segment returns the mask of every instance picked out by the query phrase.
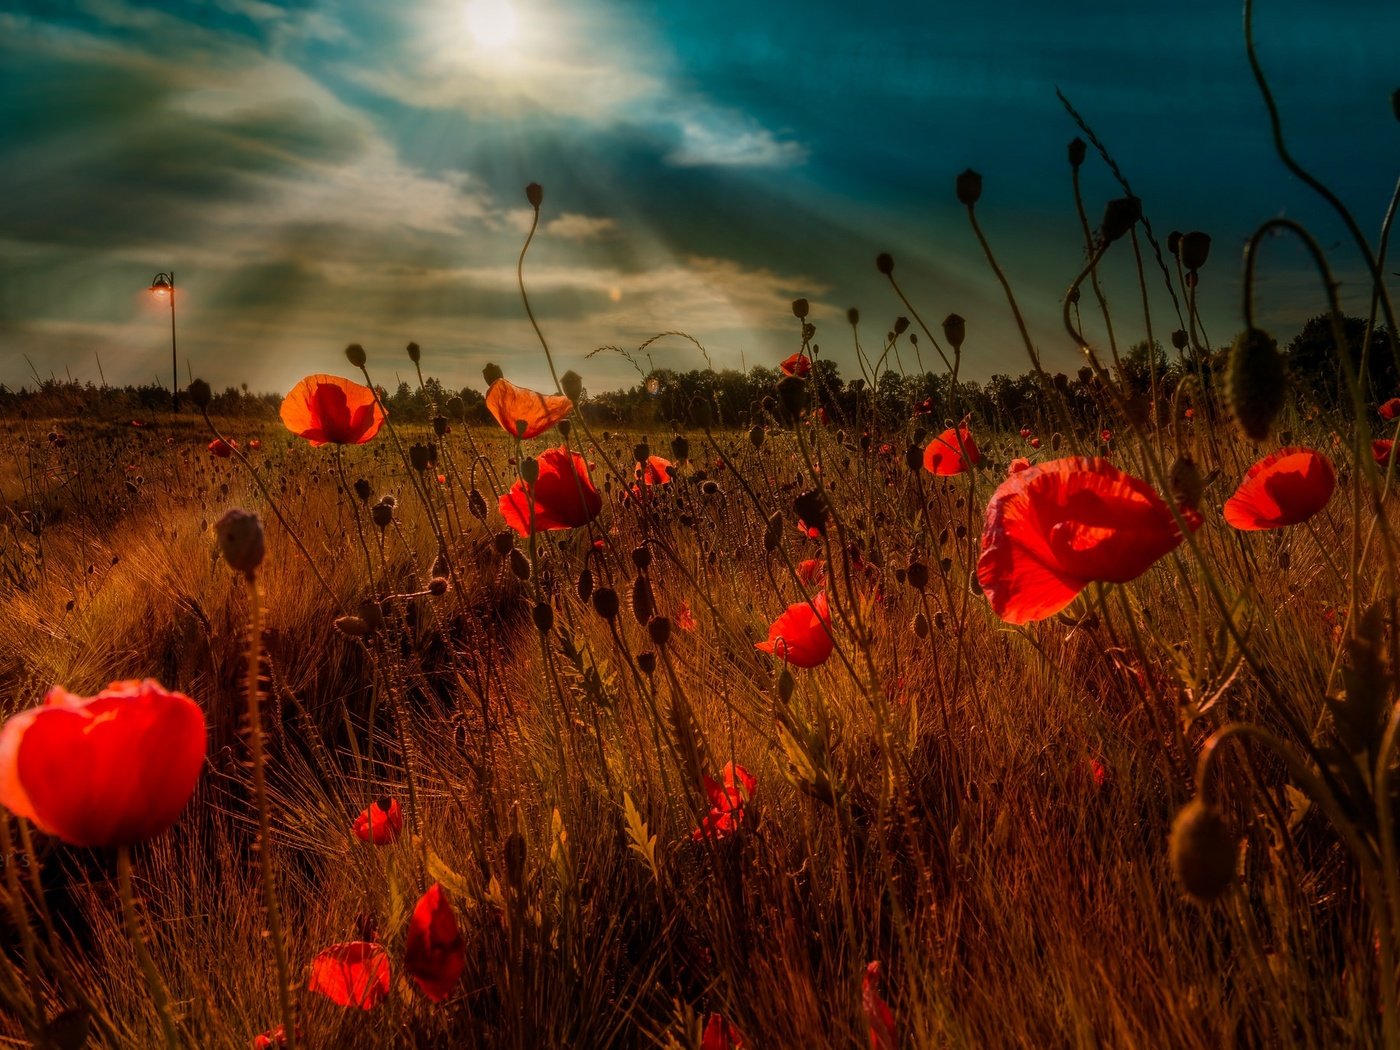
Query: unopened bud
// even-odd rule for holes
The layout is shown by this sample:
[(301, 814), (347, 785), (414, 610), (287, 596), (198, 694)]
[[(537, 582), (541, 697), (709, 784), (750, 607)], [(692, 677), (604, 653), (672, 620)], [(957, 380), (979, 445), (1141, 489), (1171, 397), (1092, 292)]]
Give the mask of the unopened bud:
[(972, 207), (979, 201), (982, 191), (982, 176), (969, 168), (962, 173), (956, 178), (955, 190), (958, 201), (968, 207)]
[(215, 525), (216, 537), (225, 561), (235, 570), (243, 573), (251, 578), (263, 560), (265, 553), (264, 533), (260, 519), (256, 514), (239, 509), (230, 509)]
[(354, 367), (363, 369), (367, 361), (367, 356), (363, 346), (357, 343), (352, 343), (346, 347), (345, 352), (347, 359)]

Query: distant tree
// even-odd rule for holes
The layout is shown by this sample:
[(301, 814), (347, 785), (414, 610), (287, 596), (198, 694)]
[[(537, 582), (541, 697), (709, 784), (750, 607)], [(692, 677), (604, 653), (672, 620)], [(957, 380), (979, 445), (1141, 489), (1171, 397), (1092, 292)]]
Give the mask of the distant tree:
[[(1333, 410), (1345, 402), (1348, 396), (1330, 316), (1321, 314), (1309, 320), (1289, 344), (1286, 351), (1289, 367), (1300, 389), (1325, 410)], [(1377, 328), (1373, 334), (1369, 351), (1366, 373), (1362, 378), (1364, 395), (1368, 402), (1383, 401), (1400, 393), (1400, 377), (1397, 373), (1394, 335), (1387, 329)], [(1347, 317), (1343, 321), (1346, 359), (1359, 371), (1366, 323), (1362, 318)]]

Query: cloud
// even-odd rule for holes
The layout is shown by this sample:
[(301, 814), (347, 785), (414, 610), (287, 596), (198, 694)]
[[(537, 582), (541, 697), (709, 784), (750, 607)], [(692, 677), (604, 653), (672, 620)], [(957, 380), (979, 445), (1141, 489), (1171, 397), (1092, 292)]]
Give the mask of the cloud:
[(738, 113), (722, 112), (699, 106), (684, 112), (675, 119), (681, 134), (680, 144), (663, 158), (667, 163), (680, 167), (714, 166), (735, 167), (786, 167), (804, 163), (808, 156), (808, 150), (798, 142), (781, 138)]

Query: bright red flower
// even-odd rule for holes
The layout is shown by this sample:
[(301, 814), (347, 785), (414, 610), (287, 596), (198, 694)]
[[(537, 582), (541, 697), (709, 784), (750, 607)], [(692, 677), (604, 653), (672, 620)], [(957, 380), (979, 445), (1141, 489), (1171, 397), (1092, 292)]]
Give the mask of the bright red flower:
[(262, 446), (261, 440), (256, 438), (249, 441), (249, 448), (255, 451), (260, 450)]
[(1400, 397), (1393, 397), (1379, 406), (1379, 413), (1383, 419), (1388, 421), (1396, 419), (1400, 414)]
[(511, 384), (508, 380), (501, 378), (492, 383), (485, 400), (488, 410), (509, 435), (527, 440), (539, 435), (569, 415), (574, 406), (571, 400), (563, 395), (548, 395)]
[(536, 532), (564, 530), (582, 526), (593, 520), (601, 510), (603, 500), (589, 477), (587, 464), (582, 456), (563, 447), (545, 450), (536, 459), (540, 474), (532, 487), (520, 478), (498, 501), (499, 508), (508, 525), (522, 536), (529, 536), (532, 505), (534, 513), (534, 528)]
[(1184, 417), (1189, 420), (1194, 419), (1195, 411), (1193, 407), (1187, 407), (1184, 412)]
[(1032, 449), (1036, 450), (1040, 449), (1041, 445), (1041, 440), (1037, 437), (1031, 439), (1030, 442)]
[[(285, 1025), (278, 1025), (275, 1029), (271, 1029), (256, 1036), (253, 1041), (253, 1050), (273, 1050), (278, 1047), (283, 1047), (287, 1045), (287, 1038)], [(296, 1030), (298, 1042), (303, 1040), (301, 1027), (297, 1025)]]
[(308, 990), (322, 994), (340, 1006), (369, 1010), (375, 1008), (388, 996), (390, 989), (390, 962), (387, 952), (379, 943), (368, 941), (352, 941), (334, 945), (321, 951), (312, 961)]
[(867, 1020), (870, 1046), (871, 1050), (896, 1050), (896, 1022), (892, 1009), (880, 994), (881, 964), (877, 961), (872, 961), (867, 965), (862, 983), (862, 1006)]
[(1332, 496), (1336, 483), (1335, 473), (1329, 459), (1314, 450), (1303, 448), (1285, 448), (1275, 452), (1253, 465), (1232, 497), (1224, 504), (1223, 513), (1226, 521), (1236, 529), (1248, 531), (1271, 529), (1303, 522), (1321, 510)]
[(1028, 428), (1021, 428), (1019, 432), (1021, 439), (1028, 439), (1031, 437), (1032, 431)]
[(717, 783), (707, 774), (703, 778), (703, 787), (711, 803), (711, 811), (704, 819), (701, 826), (692, 833), (692, 839), (697, 840), (708, 836), (718, 840), (736, 831), (742, 822), (744, 807), (753, 794), (756, 787), (756, 779), (745, 768), (732, 762), (726, 764), (722, 772), (723, 786)]
[(714, 1012), (709, 1014), (704, 1028), (700, 1050), (745, 1050), (747, 1044), (740, 1031), (719, 1013)]
[(236, 440), (213, 439), (207, 446), (208, 451), (213, 455), (219, 458), (231, 458), (234, 449), (239, 446)]
[(968, 427), (962, 426), (956, 430), (951, 428), (934, 438), (924, 450), (924, 465), (926, 470), (938, 476), (953, 476), (964, 472), (969, 462), (974, 466), (981, 462), (982, 458)]
[(825, 574), (825, 565), (821, 559), (814, 558), (800, 561), (796, 567), (796, 575), (803, 584), (810, 587), (818, 585), (823, 581)]
[(363, 810), (354, 821), (353, 828), (355, 835), (362, 841), (377, 844), (388, 844), (397, 841), (402, 832), (403, 824), (402, 808), (398, 800), (385, 797), (377, 800)]
[(649, 456), (644, 466), (639, 464), (636, 470), (637, 477), (643, 485), (665, 485), (671, 483), (673, 466), (671, 462), (662, 457), (653, 455)]
[(1112, 441), (1113, 432), (1109, 429), (1105, 428), (1101, 430), (1101, 440), (1105, 443)]
[(345, 378), (324, 374), (315, 374), (303, 378), (283, 400), (279, 415), (290, 432), (309, 441), (314, 448), (330, 443), (340, 445), (367, 443), (378, 433), (385, 420), (385, 413), (372, 389)]
[(780, 367), (784, 374), (801, 378), (809, 377), (812, 367), (810, 359), (800, 353), (795, 353), (781, 362)]
[(791, 605), (770, 626), (768, 639), (755, 645), (756, 649), (776, 655), (796, 667), (807, 668), (818, 666), (828, 658), (833, 648), (833, 641), (829, 632), (830, 618), (827, 596), (820, 591), (810, 602), (804, 601)]
[(0, 730), (0, 802), (16, 816), (27, 818), (44, 831), (78, 847), (126, 846), (152, 838), (174, 824), (188, 803), (204, 764), (207, 745), (205, 715), (192, 699), (149, 680), (115, 682), (92, 698), (76, 696), (57, 686), (48, 692), (43, 705), (12, 716)]
[(1028, 459), (1021, 457), (1017, 457), (1011, 461), (1008, 467), (1008, 476), (1016, 474), (1024, 470), (1029, 469), (1031, 465)]
[[(1149, 484), (1118, 469), (1103, 458), (1064, 458), (1023, 470), (1003, 482), (993, 495), (986, 512), (977, 577), (996, 614), (1007, 622), (1020, 624), (1045, 618), (1064, 608), (1092, 581), (1123, 583), (1136, 578), (1180, 543), (1181, 537), (1171, 512)], [(1191, 528), (1199, 527), (1200, 518), (1191, 511)]]
[(435, 1002), (446, 1000), (465, 968), (465, 946), (455, 914), (440, 885), (434, 882), (416, 904), (410, 920), (405, 946), (404, 969), (428, 998)]
[(698, 626), (688, 602), (682, 601), (678, 609), (675, 617), (677, 626), (685, 630), (693, 632)]
[(1382, 468), (1388, 468), (1395, 441), (1386, 439), (1378, 439), (1372, 441), (1372, 451), (1375, 462)]

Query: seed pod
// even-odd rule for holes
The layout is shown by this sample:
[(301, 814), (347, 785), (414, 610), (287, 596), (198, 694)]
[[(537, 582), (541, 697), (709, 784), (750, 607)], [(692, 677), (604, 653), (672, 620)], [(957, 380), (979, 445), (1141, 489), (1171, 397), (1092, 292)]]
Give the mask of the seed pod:
[(781, 699), (784, 703), (790, 701), (795, 689), (795, 679), (788, 667), (785, 665), (778, 679), (778, 692)]
[(366, 479), (361, 478), (356, 480), (353, 484), (353, 489), (357, 497), (363, 502), (367, 503), (372, 493), (371, 483)]
[(1227, 404), (1245, 435), (1258, 443), (1267, 439), (1271, 426), (1283, 407), (1287, 390), (1286, 364), (1271, 336), (1259, 329), (1247, 329), (1236, 337), (1227, 360), (1225, 391)]
[(449, 417), (460, 422), (465, 422), (465, 405), (463, 399), (459, 396), (453, 395), (446, 403), (445, 409)]
[(428, 591), (432, 596), (439, 597), (445, 595), (448, 590), (449, 582), (447, 578), (440, 576), (435, 576), (430, 579), (428, 585)]
[(894, 332), (896, 336), (901, 335), (908, 329), (910, 323), (907, 317), (901, 316), (896, 318), (894, 326)]
[(493, 538), (493, 545), (494, 549), (498, 555), (503, 556), (507, 555), (514, 547), (514, 533), (507, 529), (496, 533)]
[(859, 322), (859, 312), (857, 308), (852, 307), (847, 310), (847, 321), (852, 327), (856, 327)]
[(535, 626), (542, 633), (547, 633), (552, 629), (554, 622), (554, 613), (550, 605), (544, 601), (535, 605), (532, 611), (532, 618)]
[(631, 559), (638, 570), (645, 571), (650, 565), (652, 561), (652, 554), (649, 548), (644, 545), (640, 545), (631, 551)]
[(357, 343), (353, 343), (346, 347), (345, 354), (348, 360), (354, 367), (363, 369), (367, 362), (367, 356), (363, 347)]
[(594, 581), (592, 571), (585, 567), (580, 573), (577, 582), (576, 588), (579, 599), (584, 602), (588, 602), (593, 594), (593, 587)]
[(1172, 332), (1171, 337), (1171, 341), (1174, 348), (1180, 351), (1185, 349), (1189, 344), (1189, 337), (1187, 332), (1182, 329), (1177, 329)]
[(1068, 157), (1071, 167), (1075, 169), (1079, 168), (1083, 163), (1086, 157), (1087, 148), (1085, 142), (1080, 138), (1076, 137), (1068, 144)]
[(923, 450), (916, 444), (907, 447), (904, 456), (906, 467), (913, 472), (917, 472), (922, 469), (923, 461)]
[(1168, 252), (1174, 257), (1179, 257), (1181, 241), (1183, 234), (1179, 231), (1173, 230), (1168, 235), (1166, 244)]
[(378, 603), (372, 600), (367, 599), (358, 604), (357, 615), (366, 625), (367, 629), (371, 632), (383, 629), (385, 625), (385, 619), (382, 609)]
[(520, 581), (527, 581), (531, 575), (531, 569), (528, 559), (518, 548), (512, 548), (509, 557), (511, 571)]
[(921, 611), (916, 614), (913, 623), (913, 631), (916, 636), (921, 639), (927, 638), (929, 631), (929, 624), (926, 615)]
[(487, 506), (483, 496), (477, 488), (473, 487), (468, 494), (468, 504), (470, 513), (479, 520), (485, 522), (487, 515)]
[(264, 531), (260, 520), (256, 514), (239, 509), (229, 509), (214, 526), (219, 546), (225, 560), (235, 571), (242, 572), (251, 579), (265, 555)]
[(1208, 234), (1198, 231), (1193, 231), (1183, 235), (1180, 243), (1180, 256), (1183, 266), (1190, 271), (1198, 271), (1207, 261), (1211, 244), (1211, 238)]
[(756, 449), (761, 448), (764, 443), (765, 437), (765, 432), (761, 426), (754, 425), (749, 431), (748, 436), (751, 445)]
[(765, 553), (770, 553), (778, 547), (780, 542), (783, 519), (781, 512), (775, 512), (767, 521), (764, 538), (764, 547)]
[(604, 619), (611, 621), (617, 616), (620, 604), (616, 591), (609, 587), (601, 587), (593, 591), (592, 602), (595, 612)]
[(201, 379), (195, 379), (188, 385), (188, 391), (191, 401), (197, 408), (204, 410), (208, 408), (212, 400), (212, 390), (209, 384)]
[(1184, 454), (1177, 457), (1171, 466), (1169, 473), (1169, 488), (1180, 506), (1194, 510), (1198, 509), (1204, 485), (1198, 466), (1190, 456)]
[(440, 438), (445, 436), (449, 430), (449, 419), (444, 415), (439, 414), (434, 416), (431, 421), (435, 435)]
[(583, 385), (582, 376), (570, 369), (560, 379), (561, 388), (567, 397), (576, 404), (581, 400)]
[(982, 176), (968, 168), (957, 177), (955, 185), (955, 190), (958, 201), (969, 207), (974, 206), (980, 198), (982, 191)]
[(429, 452), (428, 447), (420, 443), (414, 443), (409, 450), (410, 463), (414, 470), (425, 472), (429, 465)]
[(879, 273), (887, 276), (892, 274), (895, 263), (892, 255), (887, 252), (881, 252), (876, 259), (876, 268)]
[(921, 591), (926, 587), (929, 579), (929, 571), (927, 566), (920, 562), (914, 562), (909, 565), (907, 572), (907, 582), (914, 588)]
[(393, 517), (393, 506), (380, 501), (371, 510), (371, 519), (374, 524), (381, 529), (385, 529), (392, 523)]
[(1134, 196), (1112, 199), (1107, 203), (1100, 228), (1100, 236), (1103, 243), (1110, 243), (1126, 235), (1141, 218), (1142, 214), (1140, 199)]
[(651, 585), (646, 576), (640, 574), (634, 578), (631, 594), (632, 613), (638, 624), (645, 625), (651, 617), (654, 610), (654, 602)]
[(944, 320), (942, 325), (945, 337), (954, 350), (959, 350), (964, 342), (966, 331), (966, 320), (956, 313), (950, 313)]
[(520, 461), (519, 468), (521, 477), (525, 481), (527, 485), (533, 485), (538, 481), (539, 475), (539, 465), (537, 460), (532, 457), (526, 457)]
[(776, 386), (779, 403), (787, 420), (793, 421), (799, 418), (809, 405), (810, 400), (806, 381), (796, 376), (785, 376)]
[(504, 374), (502, 369), (497, 365), (493, 363), (489, 363), (482, 369), (483, 378), (488, 388), (498, 380), (502, 378)]
[(645, 674), (649, 676), (654, 673), (656, 666), (656, 654), (651, 651), (643, 651), (638, 654), (637, 659), (638, 668)]
[(798, 298), (793, 300), (791, 305), (793, 314), (797, 319), (805, 319), (809, 311), (809, 301), (805, 298)]
[(678, 435), (672, 439), (670, 446), (673, 458), (677, 463), (689, 460), (689, 444), (687, 439), (683, 435)]
[(533, 208), (538, 210), (541, 206), (543, 197), (543, 190), (541, 184), (534, 182), (530, 182), (527, 186), (525, 190), (527, 201)]
[(408, 342), (406, 349), (407, 354), (412, 363), (419, 364), (421, 360), (421, 347), (415, 342)]
[(816, 490), (807, 490), (798, 495), (794, 502), (794, 510), (800, 522), (808, 529), (814, 529), (825, 535), (828, 513), (827, 503), (822, 493)]
[(647, 624), (648, 634), (653, 644), (659, 647), (665, 646), (669, 640), (671, 632), (671, 622), (669, 618), (664, 616), (655, 616)]
[(1215, 900), (1225, 893), (1235, 879), (1238, 863), (1239, 849), (1238, 842), (1216, 809), (1198, 798), (1187, 804), (1178, 814), (1173, 823), (1169, 843), (1169, 855), (1174, 872), (1189, 895), (1203, 903)]
[(363, 619), (357, 616), (345, 615), (334, 620), (334, 627), (343, 634), (349, 637), (363, 637), (369, 633), (368, 628)]

